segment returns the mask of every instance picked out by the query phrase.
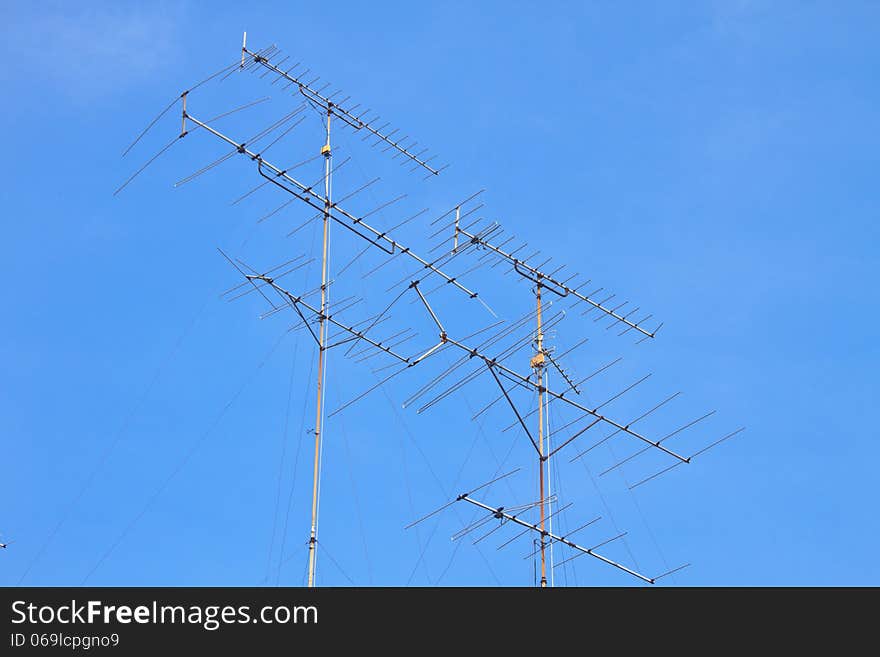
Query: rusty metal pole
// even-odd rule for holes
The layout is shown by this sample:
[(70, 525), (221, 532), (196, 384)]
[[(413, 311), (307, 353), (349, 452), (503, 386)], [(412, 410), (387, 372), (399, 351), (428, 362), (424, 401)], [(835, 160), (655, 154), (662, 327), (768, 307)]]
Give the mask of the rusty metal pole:
[(537, 319), (536, 354), (532, 359), (531, 363), (536, 375), (538, 386), (538, 409), (539, 485), (540, 526), (541, 534), (540, 538), (541, 566), (541, 573), (540, 586), (544, 589), (547, 585), (546, 568), (545, 513), (544, 446), (544, 367), (545, 356), (543, 344), (541, 283), (538, 277), (535, 294), (537, 310), (536, 315)]

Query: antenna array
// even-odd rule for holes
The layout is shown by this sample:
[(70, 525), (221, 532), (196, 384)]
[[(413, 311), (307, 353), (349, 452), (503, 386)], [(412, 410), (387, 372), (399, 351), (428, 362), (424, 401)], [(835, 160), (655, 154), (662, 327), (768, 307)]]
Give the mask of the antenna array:
[[(551, 467), (563, 449), (575, 462), (618, 435), (632, 443), (636, 450), (603, 471), (600, 477), (652, 451), (667, 462), (629, 487), (634, 489), (681, 465), (743, 431), (736, 430), (685, 456), (667, 442), (715, 413), (709, 413), (658, 436), (635, 426), (679, 396), (676, 392), (633, 418), (616, 418), (605, 408), (649, 379), (646, 375), (599, 404), (589, 403), (582, 394), (597, 377), (621, 360), (612, 361), (583, 378), (576, 376), (568, 357), (588, 341), (586, 337), (561, 353), (548, 344), (567, 314), (553, 305), (561, 302), (622, 335), (637, 335), (637, 344), (654, 338), (664, 324), (648, 325), (654, 316), (574, 274), (505, 232), (500, 223), (480, 217), (482, 190), (457, 203), (429, 223), (430, 239), (440, 239), (422, 256), (393, 233), (428, 212), (426, 208), (386, 229), (375, 226), (370, 216), (404, 199), (402, 194), (364, 214), (348, 209), (347, 201), (377, 181), (378, 177), (340, 199), (333, 198), (334, 175), (350, 158), (334, 166), (333, 128), (349, 129), (371, 144), (432, 179), (447, 167), (432, 164), (437, 159), (370, 109), (365, 109), (298, 62), (291, 64), (277, 47), (249, 50), (245, 33), (239, 59), (178, 95), (138, 136), (122, 155), (126, 154), (177, 104), (180, 108), (180, 131), (115, 191), (120, 192), (148, 166), (184, 137), (198, 131), (227, 146), (227, 153), (176, 183), (185, 184), (238, 155), (251, 164), (262, 181), (233, 202), (237, 203), (265, 186), (281, 191), (287, 200), (259, 222), (297, 201), (313, 213), (308, 221), (289, 232), (292, 236), (312, 221), (321, 220), (320, 285), (304, 292), (292, 291), (278, 281), (318, 261), (300, 255), (268, 269), (256, 269), (220, 251), (243, 280), (223, 294), (229, 301), (257, 293), (268, 306), (263, 318), (290, 311), (296, 323), (290, 328), (308, 333), (317, 350), (311, 516), (308, 544), (308, 585), (316, 585), (322, 444), (326, 419), (350, 407), (383, 385), (418, 366), (453, 359), (447, 367), (428, 376), (403, 404), (423, 413), (478, 379), (486, 381), (496, 389), (472, 420), (498, 406), (508, 410), (511, 421), (502, 431), (518, 431), (532, 448), (538, 476), (537, 500), (517, 506), (491, 504), (473, 495), (518, 472), (518, 468), (459, 495), (406, 528), (413, 527), (461, 501), (477, 509), (481, 517), (452, 536), (455, 541), (489, 524), (495, 526), (473, 542), (478, 543), (506, 527), (519, 530), (500, 549), (529, 534), (535, 547), (525, 558), (540, 558), (540, 586), (552, 585), (552, 569), (584, 554), (652, 585), (687, 565), (650, 577), (596, 550), (625, 536), (621, 533), (588, 547), (571, 539), (572, 535), (595, 524), (598, 517), (566, 533), (555, 532), (551, 523), (572, 505), (557, 506), (562, 491), (550, 491)], [(243, 139), (218, 129), (217, 121), (269, 99), (260, 99), (206, 119), (192, 110), (191, 94), (207, 82), (239, 72), (256, 73), (302, 101), (263, 129)], [(535, 309), (512, 321), (499, 320), (465, 336), (452, 329), (444, 311), (430, 300), (439, 289), (449, 288), (496, 315), (466, 280), (498, 268), (528, 285)], [(358, 237), (355, 256), (335, 272), (338, 278), (369, 252), (381, 260), (364, 279), (395, 260), (413, 268), (384, 292), (391, 300), (379, 311), (351, 321), (346, 312), (370, 301), (354, 297), (330, 301), (336, 280), (331, 277), (330, 243), (340, 236)], [(328, 383), (327, 353), (337, 348), (354, 362), (381, 362), (371, 371), (384, 373), (379, 381), (327, 414), (325, 396)], [(319, 154), (287, 166), (269, 159), (266, 152), (302, 123), (309, 109), (321, 116), (323, 136)], [(415, 349), (407, 345), (419, 337), (410, 326), (385, 334), (392, 310), (406, 301), (418, 307), (437, 336)], [(312, 183), (294, 171), (319, 159), (323, 160), (323, 176)], [(559, 408), (575, 415), (573, 420), (550, 429), (550, 410)], [(552, 546), (566, 547), (572, 554), (554, 565)], [(526, 411), (517, 396), (525, 393), (538, 399), (536, 407)], [(449, 267), (471, 257), (475, 263), (457, 274)], [(583, 446), (593, 428), (609, 432)], [(521, 356), (528, 368), (515, 365)]]

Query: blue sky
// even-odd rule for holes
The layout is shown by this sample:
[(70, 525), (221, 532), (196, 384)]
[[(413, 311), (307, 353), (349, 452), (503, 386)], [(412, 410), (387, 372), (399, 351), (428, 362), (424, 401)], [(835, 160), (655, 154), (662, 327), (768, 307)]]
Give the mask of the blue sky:
[[(4, 229), (0, 477), (5, 491), (0, 509), (0, 585), (301, 585), (305, 574), (313, 417), (313, 348), (287, 317), (260, 320), (260, 298), (226, 304), (217, 295), (238, 281), (215, 247), (267, 267), (315, 248), (315, 225), (287, 238), (311, 213), (294, 205), (258, 225), (257, 220), (286, 199), (264, 190), (234, 207), (230, 202), (260, 181), (248, 163), (233, 161), (176, 190), (171, 184), (225, 152), (205, 134), (185, 138), (116, 198), (112, 190), (177, 132), (180, 117), (168, 116), (123, 160), (119, 154), (144, 125), (182, 89), (235, 59), (244, 29), (255, 47), (273, 43), (430, 147), (450, 168), (426, 183), (347, 133), (339, 134), (335, 190), (345, 195), (376, 174), (384, 181), (352, 205), (362, 213), (405, 191), (408, 199), (374, 216), (384, 228), (426, 206), (432, 218), (483, 187), (485, 216), (666, 322), (656, 341), (637, 346), (570, 310), (551, 339), (561, 349), (589, 336), (567, 365), (581, 375), (621, 355), (622, 363), (584, 391), (585, 400), (599, 401), (650, 372), (650, 381), (607, 409), (610, 416), (628, 417), (681, 389), (673, 410), (644, 428), (657, 434), (716, 408), (710, 422), (675, 445), (691, 452), (744, 424), (747, 432), (633, 492), (626, 486), (663, 463), (647, 459), (609, 477), (597, 473), (638, 446), (617, 437), (584, 464), (561, 460), (554, 490), (571, 508), (559, 521), (563, 531), (602, 515), (585, 544), (628, 531), (608, 555), (654, 575), (686, 561), (694, 565), (663, 582), (672, 585), (878, 584), (876, 377), (878, 167), (876, 3), (421, 3), (285, 3), (21, 4), (8, 8), (2, 31)], [(525, 503), (536, 487), (529, 445), (500, 407), (472, 422), (469, 417), (496, 392), (485, 377), (425, 414), (400, 403), (441, 365), (437, 361), (328, 420), (324, 455), (318, 581), (321, 585), (530, 585), (534, 574), (526, 539), (499, 552), (503, 531), (476, 546), (449, 537), (475, 516), (459, 507), (411, 531), (404, 525), (507, 465), (524, 471), (485, 493), (491, 504)], [(211, 116), (264, 95), (273, 99), (224, 123), (231, 134), (254, 132), (297, 105), (268, 79), (242, 74), (192, 95), (193, 115)], [(373, 383), (379, 361), (355, 362), (331, 354), (327, 398), (331, 409)], [(489, 273), (469, 279), (502, 318), (516, 318), (531, 307), (528, 287)], [(638, 584), (587, 557), (555, 570), (556, 584)], [(441, 291), (435, 304), (459, 335), (493, 320), (481, 307)], [(317, 120), (308, 119), (272, 150), (292, 163), (317, 154), (322, 138)], [(373, 307), (388, 296), (382, 281), (360, 279), (371, 261), (363, 260), (339, 281), (340, 295), (363, 294)], [(420, 332), (410, 347), (431, 343), (431, 328), (410, 304), (399, 319)], [(427, 222), (413, 222), (402, 235), (417, 251), (431, 248)], [(330, 259), (337, 267), (361, 246), (337, 230)], [(318, 269), (306, 268), (289, 278), (291, 289), (313, 288)], [(322, 175), (317, 161), (301, 174), (311, 182)], [(366, 301), (349, 312), (353, 321), (368, 314)], [(555, 408), (550, 423), (573, 419)], [(524, 371), (527, 353), (510, 364)]]

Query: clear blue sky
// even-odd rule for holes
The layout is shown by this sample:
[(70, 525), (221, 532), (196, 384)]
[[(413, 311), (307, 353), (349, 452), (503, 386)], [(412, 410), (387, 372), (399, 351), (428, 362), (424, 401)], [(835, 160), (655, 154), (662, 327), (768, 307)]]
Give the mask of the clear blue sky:
[[(170, 117), (122, 161), (120, 151), (182, 89), (236, 58), (243, 29), (256, 47), (273, 43), (425, 143), (451, 166), (438, 181), (390, 177), (355, 206), (362, 212), (406, 190), (406, 202), (375, 216), (383, 228), (427, 205), (435, 215), (483, 187), (487, 216), (666, 322), (656, 341), (637, 347), (571, 312), (552, 339), (561, 349), (590, 336), (569, 365), (581, 375), (620, 355), (623, 364), (584, 393), (599, 401), (646, 373), (655, 375), (607, 413), (627, 418), (674, 391), (684, 391), (673, 412), (644, 427), (656, 434), (717, 407), (712, 423), (676, 445), (691, 451), (743, 424), (747, 432), (632, 493), (625, 487), (660, 463), (636, 460), (622, 476), (590, 477), (636, 447), (619, 436), (587, 466), (562, 460), (557, 493), (575, 504), (561, 522), (569, 528), (602, 514), (586, 544), (628, 531), (608, 554), (653, 575), (685, 561), (694, 564), (666, 584), (880, 584), (876, 472), (878, 189), (878, 4), (732, 1), (695, 3), (360, 3), (19, 3), (6, 9), (2, 38), (3, 223), (0, 428), (0, 542), (0, 584), (59, 585), (301, 585), (306, 565), (313, 401), (310, 365), (314, 351), (302, 331), (283, 335), (291, 319), (259, 319), (259, 298), (227, 305), (217, 294), (237, 281), (216, 246), (265, 267), (313, 248), (314, 231), (283, 237), (311, 214), (294, 205), (258, 226), (255, 221), (285, 199), (265, 190), (235, 207), (229, 202), (259, 180), (245, 162), (231, 162), (176, 190), (170, 184), (225, 151), (203, 134), (183, 140), (117, 198), (114, 188), (176, 132), (178, 119)], [(535, 478), (524, 436), (500, 430), (510, 421), (502, 408), (470, 423), (470, 414), (495, 392), (485, 380), (422, 415), (400, 404), (428, 370), (375, 394), (327, 423), (318, 581), (322, 584), (531, 584), (526, 540), (497, 552), (503, 531), (476, 546), (448, 540), (473, 514), (461, 507), (408, 532), (403, 525), (468, 486), (490, 478), (506, 455), (525, 472), (486, 494), (493, 504), (529, 501)], [(273, 100), (224, 124), (234, 134), (253, 132), (295, 105), (276, 86), (244, 74), (193, 95), (193, 113), (209, 116), (266, 94)], [(336, 158), (354, 157), (335, 177), (339, 195), (395, 164), (346, 133)], [(332, 356), (327, 397), (331, 409), (373, 380), (368, 367)], [(585, 556), (556, 571), (557, 584), (633, 584), (629, 578)], [(528, 290), (509, 277), (491, 279), (480, 293), (506, 318), (529, 308)], [(274, 150), (288, 164), (318, 153), (321, 127), (311, 116)], [(491, 321), (485, 311), (449, 296), (436, 301), (455, 326)], [(360, 245), (336, 232), (332, 256), (337, 266)], [(424, 221), (404, 233), (418, 250), (429, 244)], [(294, 290), (316, 285), (314, 267), (288, 279)], [(365, 289), (354, 269), (347, 296)], [(317, 161), (302, 173), (311, 183), (321, 175)], [(431, 343), (429, 325), (410, 346)]]

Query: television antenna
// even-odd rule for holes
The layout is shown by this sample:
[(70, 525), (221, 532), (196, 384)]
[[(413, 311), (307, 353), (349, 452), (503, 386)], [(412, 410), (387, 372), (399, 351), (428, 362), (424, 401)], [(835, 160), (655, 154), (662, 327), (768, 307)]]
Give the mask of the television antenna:
[[(281, 190), (289, 199), (260, 222), (296, 200), (308, 207), (321, 222), (320, 285), (303, 293), (286, 288), (278, 280), (312, 261), (301, 255), (268, 269), (257, 269), (221, 251), (243, 280), (224, 294), (230, 301), (256, 292), (269, 306), (262, 318), (290, 310), (298, 322), (293, 328), (306, 330), (317, 349), (311, 512), (308, 545), (308, 587), (316, 585), (322, 451), (326, 419), (352, 405), (392, 379), (425, 362), (435, 362), (438, 353), (459, 354), (457, 361), (419, 387), (404, 403), (405, 408), (428, 396), (417, 411), (424, 412), (476, 379), (493, 380), (499, 390), (475, 418), (497, 404), (507, 407), (512, 417), (511, 427), (523, 433), (534, 449), (539, 482), (538, 499), (520, 506), (496, 506), (473, 494), (517, 472), (493, 478), (407, 526), (412, 527), (460, 501), (479, 509), (484, 516), (452, 537), (457, 539), (495, 520), (499, 523), (475, 543), (510, 525), (520, 530), (499, 549), (527, 534), (537, 538), (530, 557), (540, 556), (540, 587), (552, 584), (552, 558), (552, 546), (563, 546), (575, 553), (569, 559), (587, 555), (650, 584), (687, 566), (676, 567), (656, 576), (646, 575), (596, 551), (623, 534), (589, 547), (573, 541), (571, 535), (596, 523), (597, 518), (568, 533), (555, 532), (551, 521), (571, 504), (552, 509), (558, 497), (550, 488), (551, 464), (562, 450), (596, 426), (612, 432), (573, 457), (575, 461), (619, 434), (632, 441), (640, 448), (600, 474), (614, 471), (650, 450), (670, 460), (663, 468), (629, 487), (634, 489), (683, 464), (742, 431), (737, 430), (686, 456), (668, 447), (665, 442), (713, 414), (709, 413), (663, 436), (650, 436), (633, 426), (678, 396), (677, 392), (629, 421), (612, 417), (603, 408), (640, 385), (649, 374), (597, 406), (578, 400), (585, 384), (617, 361), (579, 380), (566, 365), (566, 356), (585, 343), (586, 338), (561, 354), (548, 344), (548, 332), (562, 323), (566, 311), (553, 311), (554, 302), (572, 302), (570, 306), (608, 322), (606, 329), (618, 328), (620, 337), (632, 332), (640, 343), (655, 337), (664, 324), (647, 328), (652, 316), (581, 279), (579, 274), (562, 276), (563, 266), (551, 266), (552, 257), (540, 260), (540, 250), (528, 254), (528, 243), (517, 246), (514, 236), (505, 236), (500, 223), (472, 217), (483, 207), (480, 191), (459, 202), (431, 222), (432, 227), (445, 220), (432, 238), (452, 228), (452, 248), (446, 247), (447, 237), (423, 256), (391, 233), (425, 212), (421, 212), (386, 230), (373, 225), (368, 216), (403, 199), (401, 195), (364, 214), (346, 209), (343, 203), (378, 179), (337, 200), (333, 194), (334, 174), (347, 160), (334, 167), (334, 128), (347, 128), (429, 179), (438, 176), (447, 166), (434, 165), (435, 157), (408, 135), (403, 136), (369, 108), (365, 110), (299, 63), (291, 64), (277, 47), (250, 50), (244, 33), (239, 59), (178, 95), (136, 138), (123, 154), (127, 154), (167, 112), (180, 105), (180, 132), (114, 192), (118, 193), (178, 141), (199, 130), (230, 148), (223, 156), (177, 182), (183, 185), (237, 155), (249, 161), (263, 181), (234, 202), (265, 186)], [(259, 99), (208, 119), (192, 110), (191, 93), (211, 80), (247, 71), (268, 77), (302, 101), (294, 109), (259, 132), (242, 139), (216, 127), (219, 120), (269, 99)], [(529, 285), (535, 309), (514, 321), (496, 322), (464, 337), (447, 328), (442, 311), (428, 299), (438, 288), (451, 288), (495, 314), (475, 290), (461, 280), (484, 266), (502, 267)], [(352, 297), (331, 301), (331, 239), (340, 226), (364, 242), (361, 251), (336, 273), (338, 277), (368, 251), (384, 259), (369, 275), (393, 260), (410, 263), (414, 272), (393, 284), (385, 293), (397, 295), (378, 312), (354, 322), (344, 312), (366, 300)], [(328, 351), (344, 347), (346, 357), (364, 360), (380, 355), (389, 362), (373, 371), (393, 370), (378, 382), (327, 415)], [(322, 117), (323, 137), (319, 154), (289, 166), (270, 159), (266, 152), (300, 124), (309, 109)], [(413, 351), (399, 346), (417, 337), (409, 327), (381, 338), (376, 328), (390, 320), (390, 311), (405, 298), (423, 309), (438, 337)], [(550, 431), (548, 413), (551, 405), (575, 411), (577, 419)], [(293, 170), (320, 157), (323, 161), (323, 176), (312, 184)], [(466, 254), (478, 256), (475, 266), (453, 275), (449, 265)], [(517, 390), (537, 395), (537, 408), (526, 412), (515, 398)], [(523, 373), (513, 363), (513, 357), (529, 348), (528, 369)], [(555, 435), (573, 425), (574, 430), (557, 444)], [(551, 387), (550, 370), (559, 383)]]

